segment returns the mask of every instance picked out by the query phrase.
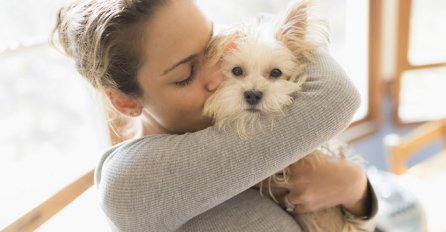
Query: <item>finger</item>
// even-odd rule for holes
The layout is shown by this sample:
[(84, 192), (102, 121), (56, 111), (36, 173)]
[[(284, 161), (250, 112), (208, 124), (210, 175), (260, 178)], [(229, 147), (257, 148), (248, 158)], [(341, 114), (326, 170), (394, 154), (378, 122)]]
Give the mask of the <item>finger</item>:
[(314, 212), (323, 209), (322, 205), (319, 204), (310, 199), (305, 199), (305, 195), (298, 195), (294, 192), (293, 194), (290, 193), (288, 197), (289, 201), (293, 204), (295, 205), (294, 210), (295, 213), (305, 213)]
[(271, 176), (266, 179), (262, 181), (263, 188), (268, 188), (268, 186), (272, 188), (283, 188), (289, 190), (293, 189), (292, 188), (291, 184), (288, 180), (288, 182), (284, 182), (286, 181), (280, 177), (272, 176)]
[(287, 197), (290, 203), (297, 205), (302, 204), (306, 204), (305, 200), (304, 202), (300, 194), (296, 191), (290, 191), (292, 192), (288, 193), (286, 197)]
[(313, 209), (306, 204), (297, 204), (296, 206), (295, 204), (294, 212), (298, 214), (313, 212), (315, 210)]
[(322, 163), (327, 162), (328, 159), (333, 159), (336, 157), (332, 157), (327, 155), (322, 155), (318, 153), (317, 154), (317, 149), (316, 151), (302, 158), (296, 162), (291, 165), (290, 166), (298, 171), (305, 172), (306, 170), (310, 170), (313, 169)]
[(284, 203), (283, 206), (284, 206), (286, 211), (291, 212), (298, 213), (304, 213), (311, 212), (312, 208), (310, 208), (308, 204), (298, 202), (297, 200), (296, 202), (296, 198), (292, 199), (291, 198), (290, 194), (289, 194), (285, 196), (283, 202)]
[(301, 204), (297, 204), (295, 207), (295, 208), (294, 212), (299, 214), (306, 213), (311, 213), (318, 212), (320, 211), (329, 209), (331, 207), (324, 207), (320, 205)]
[(286, 211), (290, 212), (294, 212), (296, 207), (296, 204), (290, 202), (289, 197), (288, 199), (288, 195), (286, 195), (283, 197), (283, 201), (281, 203), (283, 207), (284, 207)]
[(306, 196), (301, 192), (296, 191), (292, 191), (286, 196), (289, 202), (290, 203), (294, 205), (294, 212), (299, 213), (303, 213), (311, 211), (310, 202), (306, 200), (303, 196)]
[(290, 171), (288, 175), (292, 178), (300, 177), (298, 176), (304, 175), (310, 171), (310, 167), (309, 163), (302, 160), (298, 161), (299, 162), (294, 163), (288, 167)]

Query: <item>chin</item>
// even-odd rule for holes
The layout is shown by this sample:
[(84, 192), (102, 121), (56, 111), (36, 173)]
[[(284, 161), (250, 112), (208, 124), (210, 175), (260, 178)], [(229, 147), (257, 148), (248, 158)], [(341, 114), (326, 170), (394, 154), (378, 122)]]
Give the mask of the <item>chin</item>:
[(176, 133), (179, 134), (183, 134), (189, 132), (194, 132), (202, 130), (207, 128), (213, 125), (213, 119), (206, 116), (202, 116), (201, 115), (200, 120), (194, 122), (186, 123), (183, 128), (182, 133)]

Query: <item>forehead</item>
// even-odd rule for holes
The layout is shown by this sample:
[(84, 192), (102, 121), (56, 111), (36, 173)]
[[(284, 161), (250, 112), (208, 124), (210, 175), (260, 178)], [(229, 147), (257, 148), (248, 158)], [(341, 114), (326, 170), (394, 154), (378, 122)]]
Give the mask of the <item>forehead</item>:
[(274, 67), (281, 68), (279, 67), (294, 66), (296, 63), (296, 59), (292, 52), (280, 41), (268, 38), (264, 39), (260, 37), (246, 36), (236, 42), (236, 48), (231, 51), (228, 56), (226, 56), (224, 60), (232, 65), (238, 65), (242, 66), (246, 69), (269, 69)]
[(148, 70), (155, 75), (161, 75), (164, 70), (180, 60), (185, 58), (191, 55), (196, 54), (203, 50), (207, 43), (211, 29), (211, 23), (202, 13), (192, 0), (182, 0), (178, 1), (171, 1), (167, 4), (162, 6), (156, 10), (154, 14), (144, 26), (145, 32), (143, 39), (143, 54), (145, 62), (143, 68)]

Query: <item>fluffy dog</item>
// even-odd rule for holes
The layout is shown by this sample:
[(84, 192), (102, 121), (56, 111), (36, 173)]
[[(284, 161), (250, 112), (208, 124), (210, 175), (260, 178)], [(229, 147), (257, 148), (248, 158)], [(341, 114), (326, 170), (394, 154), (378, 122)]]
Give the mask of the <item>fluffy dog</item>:
[[(312, 52), (327, 41), (328, 37), (324, 25), (317, 21), (313, 21), (309, 14), (310, 2), (306, 0), (296, 3), (292, 3), (284, 17), (271, 19), (259, 18), (234, 27), (225, 32), (213, 38), (207, 50), (207, 60), (211, 65), (220, 62), (221, 70), (225, 77), (223, 82), (212, 96), (204, 103), (204, 114), (213, 117), (215, 124), (219, 129), (224, 130), (230, 127), (234, 127), (242, 139), (246, 138), (256, 130), (269, 126), (273, 126), (274, 119), (286, 115), (288, 106), (295, 100), (295, 93), (299, 91), (306, 78), (304, 71), (305, 65), (305, 60), (310, 61)], [(317, 212), (298, 215), (291, 211), (305, 231), (361, 231), (349, 218), (344, 216), (340, 206)], [(334, 153), (327, 149), (320, 148), (307, 156), (304, 160), (317, 166), (318, 158), (323, 155), (335, 155), (343, 157), (343, 152)], [(289, 169), (285, 168), (282, 173), (269, 177), (268, 181), (287, 182)], [(277, 189), (273, 191), (269, 188), (270, 197), (279, 204), (275, 196), (284, 197), (287, 192)], [(260, 185), (261, 195), (264, 189)]]

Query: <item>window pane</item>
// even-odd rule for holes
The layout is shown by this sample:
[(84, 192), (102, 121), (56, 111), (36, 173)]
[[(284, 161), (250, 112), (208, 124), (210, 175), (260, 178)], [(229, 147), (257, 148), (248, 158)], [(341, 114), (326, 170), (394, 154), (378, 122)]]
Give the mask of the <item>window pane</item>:
[(412, 0), (412, 15), (410, 25), (409, 59), (410, 63), (415, 65), (418, 64), (441, 63), (446, 62), (446, 27), (444, 23), (446, 20), (446, 1), (442, 0)]
[(0, 1), (0, 37), (2, 42), (0, 44), (0, 52), (1, 52), (8, 48), (13, 48), (22, 44), (38, 43), (47, 41), (50, 33), (55, 25), (56, 13), (58, 7), (62, 5), (67, 0), (41, 0), (37, 1), (33, 0), (7, 1)]
[(0, 127), (2, 131), (0, 135), (0, 186), (8, 186), (0, 191), (0, 205), (6, 210), (0, 210), (0, 227), (16, 218), (82, 175), (95, 166), (101, 152), (109, 143), (104, 120), (90, 93), (75, 71), (72, 63), (52, 48), (47, 45), (6, 55), (0, 56), (0, 101), (2, 105), (0, 109)]
[[(330, 47), (331, 53), (345, 70), (356, 86), (361, 94), (362, 102), (360, 108), (354, 117), (354, 121), (364, 118), (368, 112), (368, 27), (369, 19), (368, 21), (369, 0), (321, 0), (319, 6), (320, 13), (327, 18), (330, 27), (331, 35), (331, 42)], [(275, 14), (284, 10), (289, 2), (289, 0), (255, 0), (239, 1), (231, 0), (225, 1), (203, 0), (199, 0), (199, 4), (211, 19), (217, 23), (228, 24), (238, 22), (244, 18), (254, 16), (261, 12), (271, 13)]]
[[(0, 210), (0, 228), (16, 219), (82, 175), (95, 166), (103, 149), (109, 145), (108, 135), (102, 110), (98, 107), (88, 86), (75, 71), (73, 62), (47, 44), (50, 32), (55, 23), (57, 5), (61, 6), (63, 1), (46, 0), (42, 1), (0, 1), (0, 22), (2, 43), (0, 45), (0, 127), (2, 131), (0, 139), (0, 205), (4, 210)], [(33, 46), (22, 46), (7, 52), (2, 52), (2, 46), (7, 47), (30, 40), (37, 41)]]
[(368, 105), (369, 94), (368, 83), (369, 79), (368, 74), (368, 70), (369, 16), (369, 0), (321, 0), (325, 7), (324, 14), (328, 19), (331, 32), (331, 53), (344, 69), (355, 85), (358, 89), (361, 95), (361, 105), (353, 119), (354, 121), (359, 120), (367, 116), (369, 110)]
[(445, 101), (446, 97), (446, 93), (445, 89), (446, 83), (446, 68), (435, 68), (437, 69), (432, 69), (412, 71), (408, 71), (403, 74), (401, 80), (400, 105), (398, 110), (400, 119), (404, 122), (414, 122), (428, 120), (434, 120), (442, 118), (446, 118), (446, 105)]
[(237, 23), (246, 18), (254, 16), (261, 12), (276, 13), (284, 9), (287, 4), (288, 4), (289, 0), (246, 0), (242, 1), (230, 0), (225, 1), (205, 0), (198, 0), (199, 5), (203, 10), (206, 15), (216, 23), (228, 24)]

